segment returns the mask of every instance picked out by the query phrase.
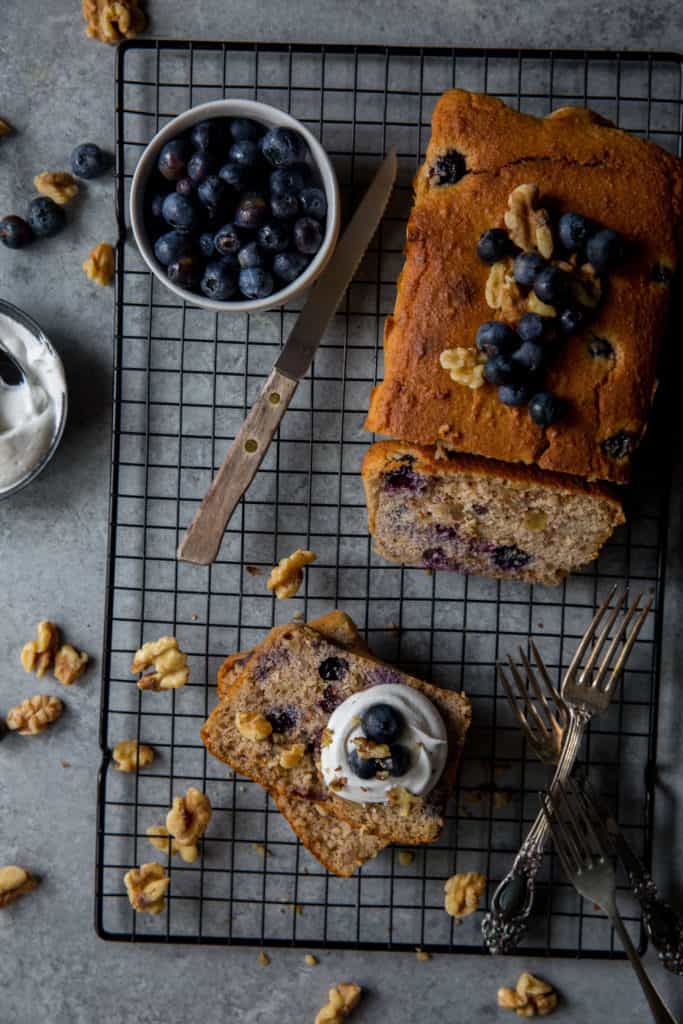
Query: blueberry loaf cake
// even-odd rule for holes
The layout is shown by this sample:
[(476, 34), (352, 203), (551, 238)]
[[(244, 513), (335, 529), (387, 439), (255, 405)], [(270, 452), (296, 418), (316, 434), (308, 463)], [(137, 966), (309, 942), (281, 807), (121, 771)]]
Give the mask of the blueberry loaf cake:
[(683, 162), (655, 145), (619, 130), (590, 110), (564, 107), (541, 119), (512, 110), (494, 97), (455, 90), (445, 93), (435, 107), (426, 161), (417, 174), (415, 203), (408, 223), (405, 262), (399, 281), (394, 314), (385, 322), (385, 379), (374, 391), (365, 427), (382, 435), (428, 445), (440, 442), (450, 449), (593, 479), (627, 482), (632, 455), (643, 433), (654, 392), (658, 343), (664, 330), (673, 279), (683, 239)]
[(279, 796), (320, 804), (324, 813), (384, 842), (423, 843), (437, 838), (443, 826), (446, 805), (471, 716), (470, 703), (464, 695), (434, 687), (371, 658), (334, 644), (305, 624), (293, 623), (273, 629), (263, 643), (256, 649), (202, 729), (202, 738), (210, 753)]
[(377, 442), (367, 451), (362, 468), (370, 530), (378, 554), (392, 562), (556, 585), (572, 571), (592, 561), (615, 528), (625, 520), (620, 503), (606, 485), (585, 482), (574, 477), (468, 455), (460, 455), (398, 442)]

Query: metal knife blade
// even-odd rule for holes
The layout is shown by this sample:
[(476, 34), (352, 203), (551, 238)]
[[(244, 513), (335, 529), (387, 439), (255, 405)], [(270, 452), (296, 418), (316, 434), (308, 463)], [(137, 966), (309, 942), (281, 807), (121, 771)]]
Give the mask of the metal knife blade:
[(238, 433), (178, 547), (177, 558), (199, 564), (210, 564), (216, 558), (226, 526), (237, 504), (253, 479), (301, 379), (307, 372), (323, 335), (343, 296), (382, 218), (394, 185), (397, 168), (396, 153), (392, 150), (384, 160), (349, 223), (329, 263), (314, 285), (275, 365)]

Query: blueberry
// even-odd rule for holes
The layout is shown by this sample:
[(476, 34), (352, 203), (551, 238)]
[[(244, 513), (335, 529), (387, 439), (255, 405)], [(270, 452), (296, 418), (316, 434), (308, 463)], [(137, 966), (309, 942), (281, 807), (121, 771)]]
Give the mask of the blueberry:
[(539, 253), (531, 251), (519, 253), (514, 262), (513, 273), (515, 281), (519, 284), (525, 287), (532, 287), (536, 276), (547, 266), (547, 262)]
[(227, 163), (219, 169), (218, 175), (228, 188), (235, 192), (239, 192), (246, 188), (248, 176), (248, 172), (246, 168), (234, 163)]
[(286, 167), (280, 167), (272, 172), (269, 180), (270, 190), (273, 195), (279, 195), (290, 192), (296, 194), (300, 193), (310, 182), (312, 175), (310, 167), (307, 163), (296, 163)]
[(258, 140), (264, 132), (262, 125), (248, 118), (233, 118), (230, 123), (230, 133), (234, 141), (253, 140)]
[(542, 317), (536, 313), (527, 313), (522, 316), (516, 326), (517, 333), (520, 339), (524, 342), (526, 341), (539, 343), (546, 339), (547, 335), (547, 318)]
[(214, 300), (223, 301), (230, 299), (235, 293), (237, 285), (235, 273), (224, 261), (216, 260), (207, 264), (200, 282), (200, 288), (204, 295)]
[(481, 236), (477, 244), (477, 255), (481, 261), (488, 264), (492, 264), (502, 259), (509, 254), (511, 247), (510, 239), (506, 231), (502, 229), (495, 228), (486, 231)]
[(190, 158), (187, 165), (187, 174), (195, 184), (199, 184), (215, 173), (216, 169), (216, 162), (210, 154), (203, 150), (198, 150)]
[(386, 758), (380, 759), (379, 764), (381, 770), (388, 771), (391, 776), (398, 777), (405, 775), (410, 768), (411, 760), (411, 756), (409, 750), (404, 746), (400, 744), (390, 744), (390, 757)]
[(325, 687), (321, 696), (317, 704), (325, 713), (330, 714), (343, 702), (344, 698), (339, 689), (331, 684)]
[(156, 258), (163, 266), (167, 266), (189, 253), (190, 248), (190, 244), (188, 236), (177, 231), (170, 231), (157, 238), (154, 244), (154, 253)]
[(214, 256), (216, 252), (214, 242), (214, 236), (211, 232), (201, 233), (198, 242), (199, 248), (203, 255), (208, 257)]
[(457, 183), (467, 172), (466, 161), (464, 156), (454, 148), (439, 156), (429, 171), (429, 178), (431, 183), (438, 186)]
[(255, 267), (241, 269), (239, 273), (239, 288), (246, 299), (262, 299), (268, 297), (272, 292), (274, 288), (274, 283), (271, 274), (262, 268)]
[(319, 666), (318, 671), (321, 678), (327, 682), (335, 682), (340, 680), (345, 676), (349, 669), (349, 663), (346, 659), (335, 656), (331, 656), (322, 661)]
[(371, 706), (365, 710), (361, 716), (361, 723), (364, 734), (370, 740), (376, 743), (392, 743), (397, 739), (404, 727), (403, 717), (399, 711), (387, 703), (379, 703)]
[(307, 152), (306, 144), (300, 135), (291, 129), (284, 127), (277, 127), (268, 131), (260, 140), (260, 146), (263, 156), (275, 167), (287, 166), (302, 160)]
[(267, 252), (276, 253), (283, 252), (287, 247), (290, 240), (290, 233), (288, 227), (280, 221), (273, 221), (262, 226), (257, 233), (257, 240), (262, 249)]
[(500, 545), (494, 549), (492, 556), (492, 560), (497, 567), (505, 571), (517, 570), (525, 567), (531, 559), (531, 555), (512, 544), (513, 545)]
[(165, 193), (155, 193), (152, 198), (150, 205), (151, 216), (157, 219), (162, 219), (162, 205), (165, 197)]
[(532, 397), (529, 401), (528, 411), (533, 422), (542, 427), (546, 427), (557, 421), (561, 417), (563, 410), (563, 403), (554, 395), (548, 392), (539, 392)]
[(587, 319), (585, 310), (578, 308), (568, 308), (561, 313), (558, 319), (559, 325), (564, 334), (571, 335), (578, 333), (585, 327)]
[(560, 304), (568, 293), (568, 278), (566, 273), (556, 266), (549, 266), (539, 272), (536, 276), (533, 283), (533, 289), (536, 295), (542, 302), (552, 305)]
[(593, 358), (610, 358), (614, 356), (614, 349), (607, 339), (592, 334), (588, 344), (588, 351)]
[(267, 221), (270, 215), (269, 207), (263, 195), (255, 192), (246, 192), (242, 196), (234, 214), (235, 225), (245, 229), (255, 230)]
[(286, 283), (290, 283), (299, 277), (310, 261), (304, 254), (293, 251), (286, 251), (276, 255), (273, 261), (273, 271), (278, 278)]
[(518, 367), (523, 375), (529, 374), (533, 375), (537, 374), (541, 370), (544, 360), (544, 349), (538, 343), (531, 341), (526, 341), (512, 354), (512, 361), (515, 367)]
[(177, 260), (168, 265), (167, 270), (167, 276), (171, 282), (182, 288), (193, 290), (196, 286), (199, 275), (199, 268), (195, 257), (191, 254), (187, 254), (182, 256)]
[(247, 167), (253, 167), (257, 160), (259, 151), (257, 143), (250, 139), (244, 139), (234, 143), (229, 150), (229, 157), (230, 161), (240, 166)]
[(355, 747), (350, 750), (348, 757), (349, 766), (354, 775), (359, 778), (364, 780), (368, 780), (375, 777), (380, 767), (380, 763), (375, 758), (362, 758)]
[(193, 202), (186, 197), (175, 193), (171, 193), (165, 197), (162, 206), (162, 217), (172, 227), (180, 231), (190, 231), (197, 224), (197, 211)]
[(325, 193), (322, 189), (314, 187), (307, 187), (301, 190), (299, 197), (302, 210), (304, 214), (318, 220), (324, 220), (327, 214), (327, 201)]
[(529, 385), (521, 381), (500, 386), (498, 390), (498, 397), (502, 404), (515, 407), (523, 405), (528, 401), (530, 392)]
[(511, 356), (502, 353), (498, 353), (489, 357), (484, 367), (484, 377), (487, 382), (496, 386), (508, 384), (512, 383), (518, 374), (515, 366), (512, 361)]
[[(188, 197), (194, 193), (195, 184), (190, 177), (182, 177), (176, 184), (176, 192), (181, 195)], [(163, 206), (163, 199), (162, 204)]]
[(191, 142), (198, 150), (209, 150), (217, 146), (221, 140), (221, 123), (216, 119), (210, 119), (199, 122), (193, 126), (190, 135)]
[(27, 221), (20, 217), (15, 215), (9, 215), (0, 220), (0, 240), (6, 246), (11, 249), (20, 249), (33, 240), (33, 233)]
[(621, 430), (605, 440), (601, 444), (601, 448), (605, 455), (610, 458), (618, 461), (629, 457), (634, 450), (637, 442), (637, 435), (631, 431)]
[(187, 166), (187, 146), (183, 139), (174, 139), (164, 145), (159, 155), (157, 165), (160, 172), (166, 180), (175, 181), (186, 176)]
[(296, 706), (289, 704), (275, 706), (266, 712), (265, 716), (272, 726), (273, 731), (280, 734), (291, 730), (297, 725), (300, 716), (299, 711)]
[(616, 232), (610, 229), (604, 229), (599, 231), (588, 240), (586, 247), (586, 258), (597, 273), (603, 273), (613, 268), (623, 261), (625, 253), (625, 246), (622, 237)]
[(50, 237), (55, 235), (64, 227), (66, 220), (64, 209), (49, 198), (44, 196), (40, 196), (30, 200), (27, 219), (30, 228), (37, 237)]
[(243, 268), (256, 267), (264, 267), (264, 257), (255, 241), (251, 241), (238, 250), (237, 257), (239, 266)]
[(575, 252), (582, 249), (590, 236), (592, 228), (590, 223), (583, 215), (569, 212), (560, 217), (557, 228), (559, 240), (564, 249), (569, 252)]
[(435, 547), (424, 550), (422, 554), (422, 562), (425, 568), (434, 569), (449, 569), (454, 567), (441, 547)]
[(323, 233), (319, 222), (309, 217), (303, 217), (295, 222), (293, 232), (294, 243), (298, 251), (307, 255), (313, 255), (318, 251), (322, 243), (323, 237)]
[(427, 484), (425, 479), (408, 466), (402, 466), (398, 468), (390, 470), (384, 475), (383, 482), (384, 491), (397, 491), (406, 490), (412, 493), (421, 493), (426, 489)]
[(92, 179), (101, 175), (107, 170), (111, 163), (111, 158), (94, 143), (79, 144), (71, 153), (71, 167), (74, 174), (84, 179)]
[(233, 224), (226, 224), (214, 235), (214, 244), (215, 248), (220, 255), (224, 256), (239, 252), (242, 244), (242, 240), (237, 230)]
[(487, 321), (478, 328), (476, 336), (476, 343), (479, 350), (488, 356), (508, 353), (517, 347), (519, 343), (519, 338), (513, 329), (507, 324), (501, 321)]
[(204, 180), (199, 186), (197, 192), (198, 197), (201, 203), (211, 211), (217, 210), (226, 193), (226, 187), (223, 181), (217, 176), (211, 175)]
[(292, 219), (298, 216), (300, 212), (300, 206), (299, 201), (294, 193), (287, 192), (279, 195), (271, 195), (270, 204), (272, 213), (276, 218), (285, 219)]

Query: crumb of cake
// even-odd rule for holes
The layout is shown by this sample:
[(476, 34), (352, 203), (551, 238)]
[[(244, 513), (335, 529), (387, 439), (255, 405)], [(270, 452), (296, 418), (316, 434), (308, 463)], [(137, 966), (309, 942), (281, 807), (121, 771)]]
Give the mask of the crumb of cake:
[(425, 962), (431, 959), (431, 955), (427, 952), (423, 950), (419, 947), (416, 947), (416, 959), (421, 962)]
[(315, 966), (319, 964), (317, 957), (312, 954), (306, 954), (304, 958), (305, 963), (309, 966)]
[(252, 576), (259, 576), (263, 574), (263, 569), (256, 565), (251, 564), (247, 564), (245, 567), (247, 573)]
[(473, 790), (464, 790), (462, 793), (462, 798), (465, 803), (473, 805), (480, 803), (483, 799), (483, 794), (481, 790), (477, 789)]
[(75, 177), (68, 172), (58, 171), (54, 172), (46, 171), (34, 176), (34, 185), (38, 193), (48, 196), (54, 202), (60, 205), (64, 205), (71, 201), (78, 193), (79, 187)]
[(170, 882), (169, 878), (163, 866), (157, 862), (150, 862), (128, 871), (124, 876), (124, 884), (126, 888), (130, 904), (136, 912), (147, 913), (154, 915), (162, 913), (166, 906), (166, 895)]
[(303, 581), (303, 567), (315, 561), (317, 556), (311, 550), (297, 549), (296, 551), (280, 560), (277, 566), (272, 569), (267, 584), (268, 590), (275, 592), (276, 598), (281, 599), (291, 598), (296, 595)]
[(150, 764), (154, 761), (155, 755), (154, 750), (150, 746), (140, 743), (136, 740), (125, 740), (118, 743), (113, 750), (113, 757), (116, 769), (127, 774)]
[(383, 759), (391, 756), (391, 751), (389, 745), (384, 743), (377, 743), (368, 739), (364, 736), (357, 736), (352, 741), (353, 745), (355, 746), (360, 758), (364, 760), (373, 759)]
[(43, 677), (52, 665), (59, 645), (59, 632), (55, 624), (44, 619), (37, 625), (37, 639), (25, 644), (21, 652), (21, 662), (26, 672), (34, 672), (38, 678)]
[(280, 755), (280, 766), (288, 771), (300, 764), (305, 754), (305, 745), (301, 743), (295, 743), (290, 747), (282, 751)]
[(271, 852), (266, 846), (266, 845), (260, 842), (252, 842), (251, 845), (255, 852), (264, 859), (269, 856), (271, 856)]
[(146, 18), (142, 5), (142, 0), (82, 0), (82, 11), (86, 26), (86, 35), (108, 44), (116, 44), (124, 39), (134, 39), (146, 26)]
[(320, 744), (321, 748), (330, 746), (333, 740), (333, 731), (326, 727), (322, 731)]
[(258, 961), (261, 966), (267, 966), (271, 963), (271, 959), (264, 951), (260, 951), (258, 957)]
[(54, 674), (58, 681), (65, 685), (72, 685), (85, 671), (89, 658), (88, 654), (82, 651), (77, 651), (71, 644), (65, 644), (60, 647), (55, 656), (54, 665)]
[(36, 888), (38, 884), (38, 880), (22, 867), (14, 865), (9, 865), (0, 868), (0, 909), (4, 908), (25, 894)]
[(14, 731), (18, 731), (20, 735), (36, 735), (46, 730), (48, 726), (59, 718), (63, 710), (63, 705), (60, 699), (49, 695), (35, 695), (9, 710), (6, 721), (8, 728)]
[(397, 786), (389, 790), (388, 795), (389, 803), (397, 807), (401, 817), (407, 817), (411, 815), (416, 807), (421, 803), (421, 798), (411, 793), (403, 787)]
[(303, 905), (300, 903), (294, 903), (290, 902), (285, 905), (297, 915), (303, 915)]
[(513, 1010), (521, 1017), (547, 1016), (555, 1010), (558, 1004), (558, 995), (550, 984), (524, 971), (520, 977), (515, 988), (503, 987), (498, 990), (497, 1001), (500, 1007)]
[(169, 833), (173, 838), (180, 853), (185, 848), (194, 861), (198, 855), (198, 844), (209, 824), (212, 816), (212, 807), (209, 798), (195, 787), (189, 787), (184, 796), (175, 797), (166, 818), (166, 827)]
[(508, 805), (512, 799), (512, 795), (509, 791), (503, 790), (496, 790), (494, 793), (494, 809), (499, 810)]
[(71, 767), (71, 763), (65, 760), (60, 760), (60, 767), (64, 769), (67, 769)]
[(348, 783), (348, 778), (343, 776), (333, 779), (329, 784), (329, 788), (336, 792), (340, 791), (346, 787)]
[(478, 909), (480, 899), (486, 888), (486, 878), (483, 874), (476, 872), (467, 872), (453, 875), (446, 882), (444, 887), (445, 897), (445, 910), (449, 915), (460, 918), (467, 916)]
[(88, 257), (82, 264), (82, 269), (89, 279), (102, 286), (108, 286), (111, 282), (114, 275), (115, 263), (114, 251), (111, 244), (104, 242), (96, 245), (91, 251)]
[(252, 741), (261, 741), (266, 739), (271, 736), (273, 729), (271, 724), (265, 716), (259, 712), (237, 712), (235, 716), (235, 723), (238, 730), (242, 736)]
[(494, 777), (499, 778), (510, 770), (511, 766), (512, 767), (510, 763), (504, 762), (499, 762), (495, 764), (494, 771)]
[(187, 655), (179, 649), (176, 637), (163, 637), (158, 640), (145, 643), (135, 654), (131, 667), (131, 672), (137, 675), (153, 665), (155, 671), (141, 676), (137, 684), (140, 689), (157, 691), (180, 688), (188, 682), (190, 672), (187, 663)]
[(4, 119), (0, 118), (0, 138), (8, 135), (13, 133), (13, 129), (11, 125)]
[(508, 208), (504, 215), (504, 220), (510, 239), (523, 251), (536, 250), (546, 259), (550, 259), (553, 253), (554, 245), (553, 234), (549, 216), (546, 210), (538, 207), (539, 187), (534, 183), (524, 183), (513, 189), (508, 198)]
[(398, 854), (398, 859), (400, 865), (405, 867), (410, 866), (413, 862), (415, 858), (415, 853), (410, 850), (401, 850)]
[(398, 623), (390, 622), (384, 628), (385, 631), (396, 635), (401, 632), (401, 628)]
[(475, 390), (483, 386), (484, 382), (484, 367), (486, 360), (484, 356), (473, 349), (461, 347), (455, 347), (441, 352), (439, 358), (441, 366), (448, 371), (451, 378), (454, 382), (468, 387)]
[(327, 1004), (321, 1008), (315, 1019), (315, 1024), (339, 1024), (359, 1003), (362, 992), (361, 987), (354, 983), (342, 983), (329, 990)]

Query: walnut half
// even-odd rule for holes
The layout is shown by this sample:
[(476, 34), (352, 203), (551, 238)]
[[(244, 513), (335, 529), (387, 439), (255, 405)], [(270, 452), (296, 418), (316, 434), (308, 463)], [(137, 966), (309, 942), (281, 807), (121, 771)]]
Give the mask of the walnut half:
[(497, 997), (498, 1005), (503, 1008), (514, 1010), (518, 1016), (528, 1018), (536, 1016), (547, 1016), (555, 1010), (558, 1004), (558, 995), (550, 984), (524, 971), (519, 977), (516, 988), (503, 987), (498, 990)]
[(315, 1019), (315, 1024), (339, 1024), (358, 1005), (363, 990), (356, 983), (342, 983), (329, 990), (327, 1004), (321, 1008)]
[(187, 663), (187, 655), (179, 649), (176, 637), (163, 637), (156, 641), (145, 643), (135, 654), (131, 667), (131, 673), (139, 673), (153, 665), (155, 671), (142, 676), (138, 682), (138, 688), (158, 691), (183, 687), (188, 681), (190, 672)]
[(127, 872), (124, 877), (124, 882), (131, 905), (135, 911), (157, 915), (164, 911), (166, 904), (166, 895), (170, 882), (165, 870), (159, 862), (149, 862)]
[(446, 882), (444, 887), (445, 897), (445, 909), (449, 915), (460, 918), (466, 916), (477, 910), (480, 898), (486, 888), (486, 879), (483, 874), (476, 872), (467, 872), (453, 875)]
[(108, 286), (111, 282), (114, 274), (115, 264), (114, 251), (111, 244), (104, 242), (96, 245), (91, 251), (88, 257), (82, 264), (82, 269), (89, 279), (102, 286)]
[(74, 176), (67, 172), (61, 171), (52, 172), (46, 171), (34, 176), (34, 186), (39, 193), (48, 197), (61, 206), (71, 201), (78, 194), (79, 186)]
[(280, 560), (277, 566), (272, 569), (267, 584), (268, 590), (274, 591), (277, 599), (291, 598), (297, 593), (303, 581), (303, 567), (315, 561), (317, 557), (313, 551), (298, 549), (290, 555)]
[(539, 189), (536, 183), (527, 183), (517, 186), (508, 196), (508, 209), (503, 217), (511, 240), (524, 251), (537, 250), (545, 259), (550, 259), (553, 253), (554, 243), (550, 219), (546, 210), (537, 208)]
[(116, 768), (120, 771), (126, 773), (133, 772), (139, 767), (144, 767), (152, 763), (155, 757), (154, 750), (146, 744), (139, 744), (135, 739), (118, 742), (113, 751), (113, 756)]
[(475, 390), (481, 387), (484, 383), (484, 370), (485, 358), (473, 349), (458, 346), (441, 352), (439, 357), (440, 365), (449, 372), (450, 377), (454, 382), (468, 387)]
[(39, 881), (25, 869), (14, 864), (0, 868), (0, 909), (4, 908), (17, 899), (36, 888)]
[[(175, 797), (171, 809), (166, 816), (166, 827), (175, 844), (182, 853), (182, 848), (192, 849), (198, 856), (198, 843), (207, 828), (212, 816), (212, 808), (209, 798), (197, 788), (189, 787), (184, 797)], [(196, 860), (196, 855), (191, 858)]]
[(243, 737), (252, 741), (261, 741), (267, 739), (273, 732), (272, 725), (264, 715), (259, 712), (237, 712), (235, 716), (235, 723), (238, 730)]
[(146, 27), (146, 18), (142, 5), (142, 0), (82, 0), (82, 11), (86, 24), (86, 35), (109, 44), (119, 43), (123, 38), (130, 39), (134, 38)]
[(59, 632), (55, 624), (44, 619), (37, 625), (37, 639), (26, 643), (21, 652), (21, 664), (27, 672), (34, 672), (38, 678), (42, 678), (53, 663), (59, 643)]
[(59, 698), (47, 695), (37, 695), (25, 700), (20, 704), (10, 710), (7, 716), (7, 725), (10, 730), (18, 731), (20, 735), (35, 735), (45, 731), (50, 724), (59, 718), (63, 710), (63, 705)]
[(56, 652), (54, 667), (54, 675), (63, 685), (70, 685), (85, 672), (89, 657), (85, 652), (78, 652), (71, 644), (65, 644)]

